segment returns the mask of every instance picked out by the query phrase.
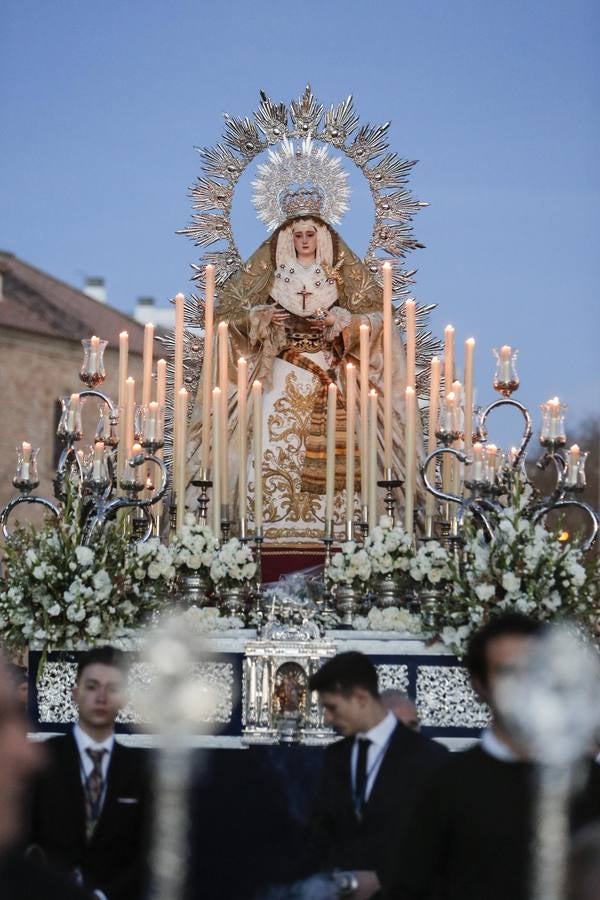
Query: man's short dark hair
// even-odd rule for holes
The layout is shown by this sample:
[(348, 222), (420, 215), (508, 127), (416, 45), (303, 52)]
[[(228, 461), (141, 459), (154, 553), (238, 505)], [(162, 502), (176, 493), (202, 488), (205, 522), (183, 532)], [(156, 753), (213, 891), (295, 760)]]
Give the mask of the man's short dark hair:
[(77, 681), (79, 681), (85, 669), (89, 666), (96, 664), (111, 666), (117, 669), (127, 678), (129, 670), (129, 666), (126, 654), (122, 651), (114, 647), (108, 646), (100, 646), (92, 649), (81, 654), (78, 660), (77, 673)]
[(309, 680), (309, 686), (312, 691), (339, 693), (347, 696), (356, 688), (363, 688), (375, 697), (379, 697), (377, 673), (375, 667), (368, 657), (359, 652), (350, 651), (336, 655), (325, 663)]
[(493, 617), (472, 635), (469, 641), (464, 663), (472, 679), (477, 679), (483, 686), (487, 686), (487, 649), (490, 642), (498, 638), (508, 636), (521, 636), (526, 637), (538, 635), (545, 629), (544, 623), (534, 620), (523, 614), (515, 612), (500, 614)]

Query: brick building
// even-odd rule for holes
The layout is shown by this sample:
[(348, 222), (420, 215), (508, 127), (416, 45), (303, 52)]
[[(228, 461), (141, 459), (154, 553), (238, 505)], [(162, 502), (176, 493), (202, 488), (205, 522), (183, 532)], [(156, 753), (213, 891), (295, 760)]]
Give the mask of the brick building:
[[(60, 397), (84, 389), (78, 377), (83, 355), (80, 340), (96, 335), (109, 342), (104, 356), (107, 378), (101, 389), (116, 402), (118, 391), (118, 360), (119, 332), (129, 332), (129, 373), (141, 386), (143, 341), (143, 327), (132, 318), (47, 274), (9, 253), (0, 251), (0, 505), (4, 505), (15, 492), (12, 483), (16, 460), (15, 447), (25, 440), (40, 448), (39, 461), (40, 485), (36, 493), (50, 497), (54, 496), (51, 481), (59, 448), (56, 436), (57, 417)], [(84, 449), (93, 442), (97, 410), (96, 401), (88, 402), (84, 414), (84, 438), (80, 445)]]

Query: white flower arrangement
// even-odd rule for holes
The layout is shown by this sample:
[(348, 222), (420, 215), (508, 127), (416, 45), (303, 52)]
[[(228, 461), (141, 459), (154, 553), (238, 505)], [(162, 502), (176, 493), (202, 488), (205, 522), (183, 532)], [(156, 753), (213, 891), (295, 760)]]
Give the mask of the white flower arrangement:
[(470, 521), (465, 525), (465, 542), (461, 563), (451, 562), (453, 582), (452, 602), (447, 609), (437, 611), (438, 632), (443, 642), (460, 655), (473, 631), (496, 613), (516, 611), (544, 621), (565, 618), (581, 622), (588, 631), (596, 629), (599, 619), (599, 595), (598, 578), (600, 571), (598, 560), (586, 563), (582, 550), (577, 544), (561, 541), (557, 532), (551, 531), (527, 518), (523, 502), (505, 508), (496, 516), (494, 539), (486, 544), (483, 532)]
[(235, 537), (230, 539), (221, 546), (214, 557), (210, 569), (210, 576), (214, 584), (222, 589), (238, 587), (248, 584), (255, 575), (257, 569), (251, 548), (247, 543), (243, 543)]
[(414, 554), (411, 560), (408, 572), (412, 581), (422, 586), (441, 587), (447, 585), (452, 578), (451, 557), (447, 550), (437, 540), (429, 540), (420, 546)]
[(211, 528), (195, 523), (192, 517), (187, 517), (180, 534), (176, 535), (169, 545), (175, 567), (179, 569), (187, 569), (196, 572), (201, 572), (208, 575), (218, 549), (218, 542)]
[(80, 506), (78, 500), (66, 505), (64, 517), (57, 521), (53, 519), (37, 530), (31, 526), (17, 527), (5, 546), (4, 571), (0, 580), (0, 629), (5, 644), (12, 648), (22, 648), (30, 643), (40, 644), (45, 652), (54, 649), (78, 649), (126, 635), (158, 607), (170, 588), (175, 572), (170, 552), (156, 537), (142, 543), (130, 544), (113, 522), (97, 533), (91, 546), (81, 544)]
[(182, 617), (186, 628), (193, 634), (203, 634), (220, 631), (224, 631), (238, 629), (243, 629), (245, 626), (244, 620), (239, 617), (233, 616), (223, 616), (217, 607), (202, 607), (192, 606), (182, 613)]
[(392, 518), (382, 515), (378, 525), (373, 528), (365, 542), (364, 548), (371, 565), (371, 570), (374, 575), (383, 576), (399, 573), (408, 573), (414, 556), (411, 536), (407, 534), (401, 525), (394, 526)]
[(353, 628), (357, 630), (390, 631), (402, 633), (420, 634), (424, 630), (420, 617), (412, 614), (406, 610), (396, 607), (390, 607), (383, 609), (372, 607), (366, 616), (353, 619)]
[(372, 565), (365, 548), (353, 541), (347, 541), (340, 546), (340, 552), (334, 555), (325, 572), (325, 578), (335, 585), (363, 589), (370, 579), (372, 574)]

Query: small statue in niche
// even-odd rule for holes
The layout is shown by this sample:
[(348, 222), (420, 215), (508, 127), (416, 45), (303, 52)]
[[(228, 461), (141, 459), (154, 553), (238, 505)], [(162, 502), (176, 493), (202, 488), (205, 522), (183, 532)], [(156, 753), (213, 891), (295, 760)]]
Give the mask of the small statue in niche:
[(296, 663), (289, 662), (281, 665), (275, 676), (274, 705), (275, 712), (278, 718), (298, 722), (305, 717), (307, 689), (306, 675), (301, 666)]

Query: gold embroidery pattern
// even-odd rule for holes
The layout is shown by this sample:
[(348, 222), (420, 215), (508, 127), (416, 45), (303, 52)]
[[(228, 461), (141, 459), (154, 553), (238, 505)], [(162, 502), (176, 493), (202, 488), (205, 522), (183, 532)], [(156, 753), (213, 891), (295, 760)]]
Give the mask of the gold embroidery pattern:
[[(291, 538), (319, 540), (323, 538), (324, 519), (322, 507), (323, 498), (319, 495), (301, 491), (301, 477), (313, 405), (321, 386), (313, 382), (302, 383), (295, 372), (289, 372), (285, 378), (282, 395), (275, 401), (272, 411), (267, 420), (269, 445), (263, 455), (263, 531), (265, 539), (274, 541)], [(345, 519), (345, 490), (336, 494), (334, 498), (334, 522), (339, 523)], [(254, 496), (254, 482), (248, 481), (249, 495)], [(285, 527), (285, 523), (290, 523), (293, 527)]]
[[(264, 524), (282, 522), (315, 524), (323, 520), (319, 515), (321, 500), (320, 496), (301, 491), (301, 474), (305, 455), (306, 439), (309, 433), (312, 408), (320, 385), (300, 384), (296, 374), (292, 372), (286, 375), (282, 395), (274, 404), (273, 411), (268, 418), (268, 438), (271, 446), (265, 453), (263, 459), (264, 494)], [(314, 537), (314, 527), (306, 536)], [(299, 533), (296, 529), (290, 534)]]

